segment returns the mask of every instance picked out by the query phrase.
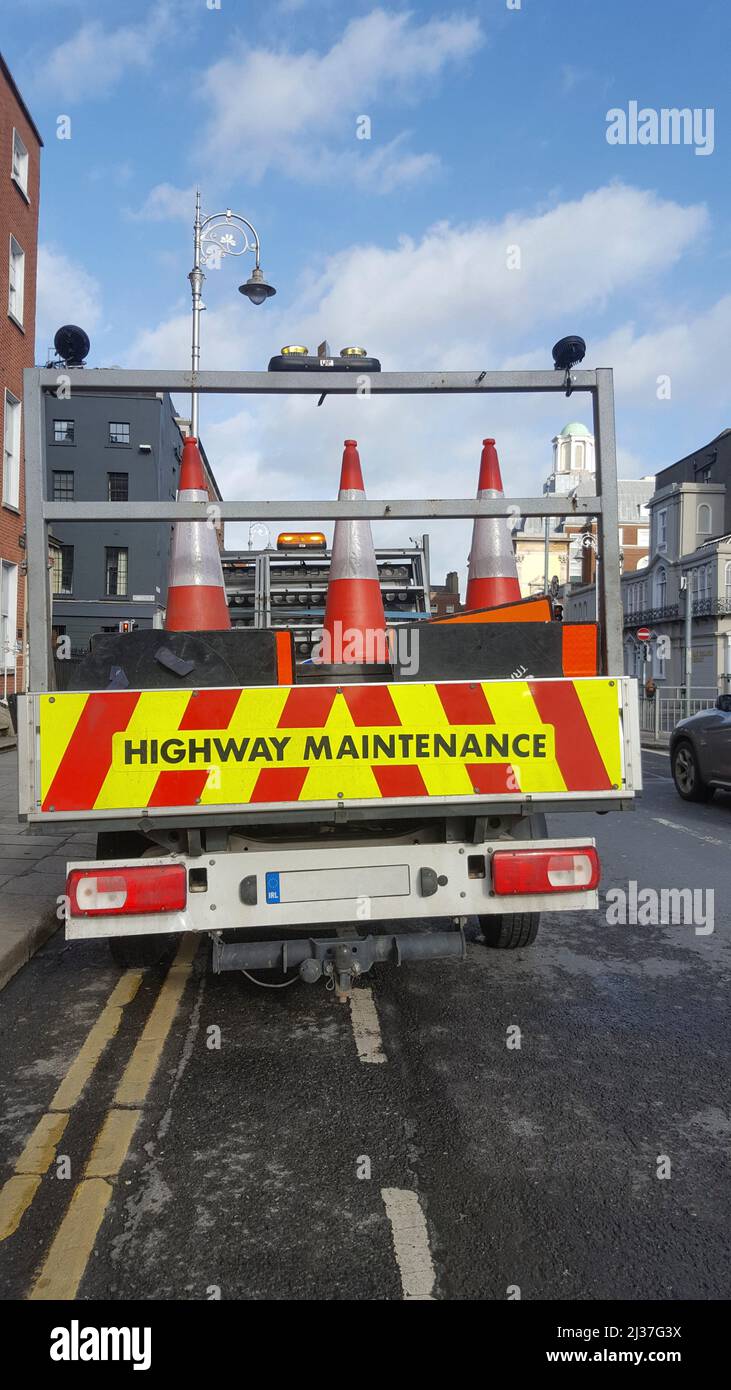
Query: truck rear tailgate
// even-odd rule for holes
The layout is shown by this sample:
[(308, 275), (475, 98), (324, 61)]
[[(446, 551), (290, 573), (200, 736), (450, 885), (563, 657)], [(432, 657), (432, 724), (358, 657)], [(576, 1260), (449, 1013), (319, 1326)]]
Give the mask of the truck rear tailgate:
[(598, 678), (216, 688), (196, 691), (171, 689), (118, 690), (30, 695), (19, 701), (19, 735), (21, 742), (21, 814), (33, 821), (169, 817), (178, 812), (188, 820), (226, 811), (255, 814), (286, 808), (301, 814), (325, 807), (460, 804), (625, 800), (641, 788), (636, 686), (629, 678)]

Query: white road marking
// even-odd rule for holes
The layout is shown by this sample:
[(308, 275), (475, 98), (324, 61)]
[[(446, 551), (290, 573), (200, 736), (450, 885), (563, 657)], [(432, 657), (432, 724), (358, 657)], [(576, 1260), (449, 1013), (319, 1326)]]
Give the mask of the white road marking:
[(436, 1276), (431, 1257), (426, 1222), (416, 1191), (384, 1188), (381, 1192), (391, 1226), (395, 1255), (399, 1268), (404, 1300), (433, 1301), (433, 1292)]
[(387, 1059), (383, 1049), (382, 1039), (377, 1012), (370, 988), (357, 988), (350, 994), (350, 1013), (354, 1036), (360, 1060), (365, 1063), (385, 1063)]
[(702, 842), (727, 848), (729, 845), (729, 841), (720, 839), (710, 836), (706, 836), (695, 830), (683, 825), (661, 817), (652, 817), (653, 821), (662, 825), (667, 828), (678, 830)]

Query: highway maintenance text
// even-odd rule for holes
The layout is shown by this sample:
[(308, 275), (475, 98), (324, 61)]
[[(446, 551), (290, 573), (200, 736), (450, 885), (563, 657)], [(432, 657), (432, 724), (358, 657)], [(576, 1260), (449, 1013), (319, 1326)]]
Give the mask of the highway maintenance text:
[(123, 742), (123, 762), (125, 766), (156, 765), (181, 765), (206, 767), (212, 763), (309, 763), (321, 761), (363, 760), (369, 763), (427, 759), (445, 760), (494, 759), (545, 759), (553, 756), (553, 730), (512, 732), (479, 729), (459, 732), (425, 732), (361, 733), (333, 735), (324, 733), (258, 737), (240, 737), (198, 733), (184, 737), (144, 738), (115, 737), (115, 762), (119, 756), (119, 744)]

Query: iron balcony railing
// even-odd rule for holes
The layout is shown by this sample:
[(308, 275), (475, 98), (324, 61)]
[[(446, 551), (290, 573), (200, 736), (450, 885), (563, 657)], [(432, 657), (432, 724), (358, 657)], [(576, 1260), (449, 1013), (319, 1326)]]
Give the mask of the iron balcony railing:
[(701, 598), (693, 600), (692, 609), (693, 616), (704, 617), (720, 616), (731, 614), (731, 600), (727, 598)]
[(680, 616), (680, 609), (678, 604), (654, 608), (647, 608), (632, 612), (624, 611), (623, 622), (624, 627), (637, 627), (651, 623), (676, 619)]
[[(646, 608), (631, 612), (626, 610), (623, 615), (623, 628), (631, 628), (658, 622), (684, 618), (684, 609), (678, 603), (657, 608)], [(709, 617), (731, 615), (731, 597), (721, 598), (695, 598), (692, 603), (692, 616), (697, 617)]]

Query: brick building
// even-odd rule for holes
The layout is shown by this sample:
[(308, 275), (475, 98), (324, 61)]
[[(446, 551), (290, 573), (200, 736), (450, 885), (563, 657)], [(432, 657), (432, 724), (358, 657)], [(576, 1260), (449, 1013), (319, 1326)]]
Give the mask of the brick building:
[(0, 295), (0, 401), (3, 447), (1, 464), (0, 519), (0, 698), (24, 687), (25, 611), (25, 580), (23, 572), (24, 490), (22, 397), (23, 369), (34, 365), (40, 158), (42, 139), (0, 54)]

